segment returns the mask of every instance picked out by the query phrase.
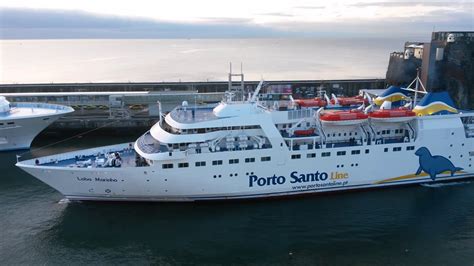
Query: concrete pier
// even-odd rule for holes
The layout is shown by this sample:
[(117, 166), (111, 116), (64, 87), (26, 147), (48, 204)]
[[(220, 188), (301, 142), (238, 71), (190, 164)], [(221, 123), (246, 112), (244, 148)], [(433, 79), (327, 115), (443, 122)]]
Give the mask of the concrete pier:
[[(119, 83), (65, 83), (31, 84), (0, 84), (0, 93), (47, 92), (93, 92), (126, 91), (188, 91), (209, 92), (224, 92), (228, 87), (228, 81), (211, 81), (209, 82), (141, 82)], [(293, 89), (304, 87), (312, 87), (316, 88), (321, 86), (325, 86), (329, 89), (334, 88), (343, 88), (344, 92), (348, 94), (356, 94), (359, 89), (374, 89), (384, 85), (385, 78), (379, 79), (356, 79), (334, 80), (287, 80), (265, 81), (270, 85), (291, 85)], [(245, 86), (256, 87), (259, 81), (245, 81)]]

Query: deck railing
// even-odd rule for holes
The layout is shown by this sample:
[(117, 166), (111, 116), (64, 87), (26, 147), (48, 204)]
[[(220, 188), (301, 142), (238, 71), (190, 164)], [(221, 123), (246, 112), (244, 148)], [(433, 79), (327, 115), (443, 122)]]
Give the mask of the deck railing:
[(140, 150), (148, 154), (158, 153), (167, 151), (167, 147), (163, 145), (161, 145), (158, 141), (153, 138), (149, 132), (148, 132), (143, 135), (137, 140), (138, 148), (139, 146)]

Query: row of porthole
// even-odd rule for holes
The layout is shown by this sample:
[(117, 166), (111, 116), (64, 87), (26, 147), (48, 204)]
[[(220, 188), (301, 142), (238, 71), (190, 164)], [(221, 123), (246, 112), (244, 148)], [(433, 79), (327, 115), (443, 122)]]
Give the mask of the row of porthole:
[[(220, 175), (213, 175), (213, 178), (220, 178), (223, 176), (219, 174)], [(231, 177), (236, 176), (238, 176), (238, 173), (234, 173), (233, 175), (232, 172), (229, 176)]]
[[(338, 168), (343, 168), (344, 166), (344, 164), (340, 165), (335, 166)], [(358, 163), (353, 164), (355, 163), (351, 164), (351, 167), (358, 166)]]
[[(107, 193), (111, 193), (112, 191), (109, 189), (105, 189), (106, 194)], [(93, 193), (91, 192), (93, 192), (93, 188), (92, 188), (88, 190), (90, 191), (89, 192)], [(127, 190), (123, 189), (122, 188), (122, 192), (125, 192)], [(165, 190), (165, 192), (168, 192), (168, 190)]]
[[(450, 147), (453, 147), (453, 144), (450, 144)], [(464, 146), (464, 144), (463, 142), (461, 146)]]
[[(151, 180), (147, 179), (146, 181), (149, 182)], [(125, 180), (122, 179), (121, 181), (123, 182)], [(164, 181), (167, 181), (167, 179), (164, 179)]]
[[(450, 155), (447, 157), (450, 159), (453, 157)], [(463, 156), (461, 153), (460, 157), (462, 158)]]
[[(219, 174), (220, 175), (213, 175), (213, 178), (220, 178), (223, 176)], [(229, 174), (230, 177), (237, 176), (239, 175), (237, 173), (231, 174), (233, 173)]]

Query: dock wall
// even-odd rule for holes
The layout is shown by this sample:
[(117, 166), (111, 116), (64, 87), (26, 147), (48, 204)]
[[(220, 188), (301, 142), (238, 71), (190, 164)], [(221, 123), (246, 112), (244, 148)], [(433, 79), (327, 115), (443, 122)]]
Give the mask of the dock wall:
[[(46, 132), (83, 131), (98, 128), (126, 133), (131, 130), (146, 131), (159, 119), (159, 108), (157, 103), (159, 100), (163, 112), (168, 112), (186, 100), (189, 105), (215, 103), (220, 101), (228, 87), (228, 82), (177, 82), (175, 83), (94, 83), (30, 84), (0, 84), (0, 94), (6, 96), (11, 102), (45, 102), (73, 106), (75, 112), (60, 119), (49, 127)], [(309, 80), (287, 81), (266, 81), (266, 88), (272, 90), (284, 90), (293, 94), (295, 98), (311, 98), (316, 96), (318, 88), (323, 88), (326, 92), (347, 95), (355, 95), (362, 89), (380, 89), (385, 87), (385, 79), (366, 79), (362, 80)], [(246, 91), (254, 91), (259, 81), (245, 81), (245, 87)]]

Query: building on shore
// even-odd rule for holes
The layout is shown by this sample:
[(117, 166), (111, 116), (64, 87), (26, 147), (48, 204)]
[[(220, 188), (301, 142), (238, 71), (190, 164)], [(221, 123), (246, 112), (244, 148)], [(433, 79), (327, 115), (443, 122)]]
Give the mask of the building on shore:
[(426, 88), (430, 91), (434, 91), (447, 90), (455, 101), (457, 106), (462, 109), (470, 109), (474, 108), (474, 95), (472, 91), (474, 88), (474, 32), (469, 32), (448, 31), (444, 32), (433, 32), (430, 42), (423, 43), (417, 42), (406, 42), (404, 48), (404, 52), (395, 52), (391, 53), (386, 78), (387, 84), (403, 85), (407, 85), (416, 77), (418, 69), (421, 68), (421, 79)]
[(460, 109), (470, 109), (474, 108), (474, 37), (474, 32), (433, 32), (430, 43), (425, 44), (425, 50), (423, 54), (423, 62), (421, 72), (421, 77), (423, 82), (429, 90), (437, 91), (442, 90), (447, 90)]

